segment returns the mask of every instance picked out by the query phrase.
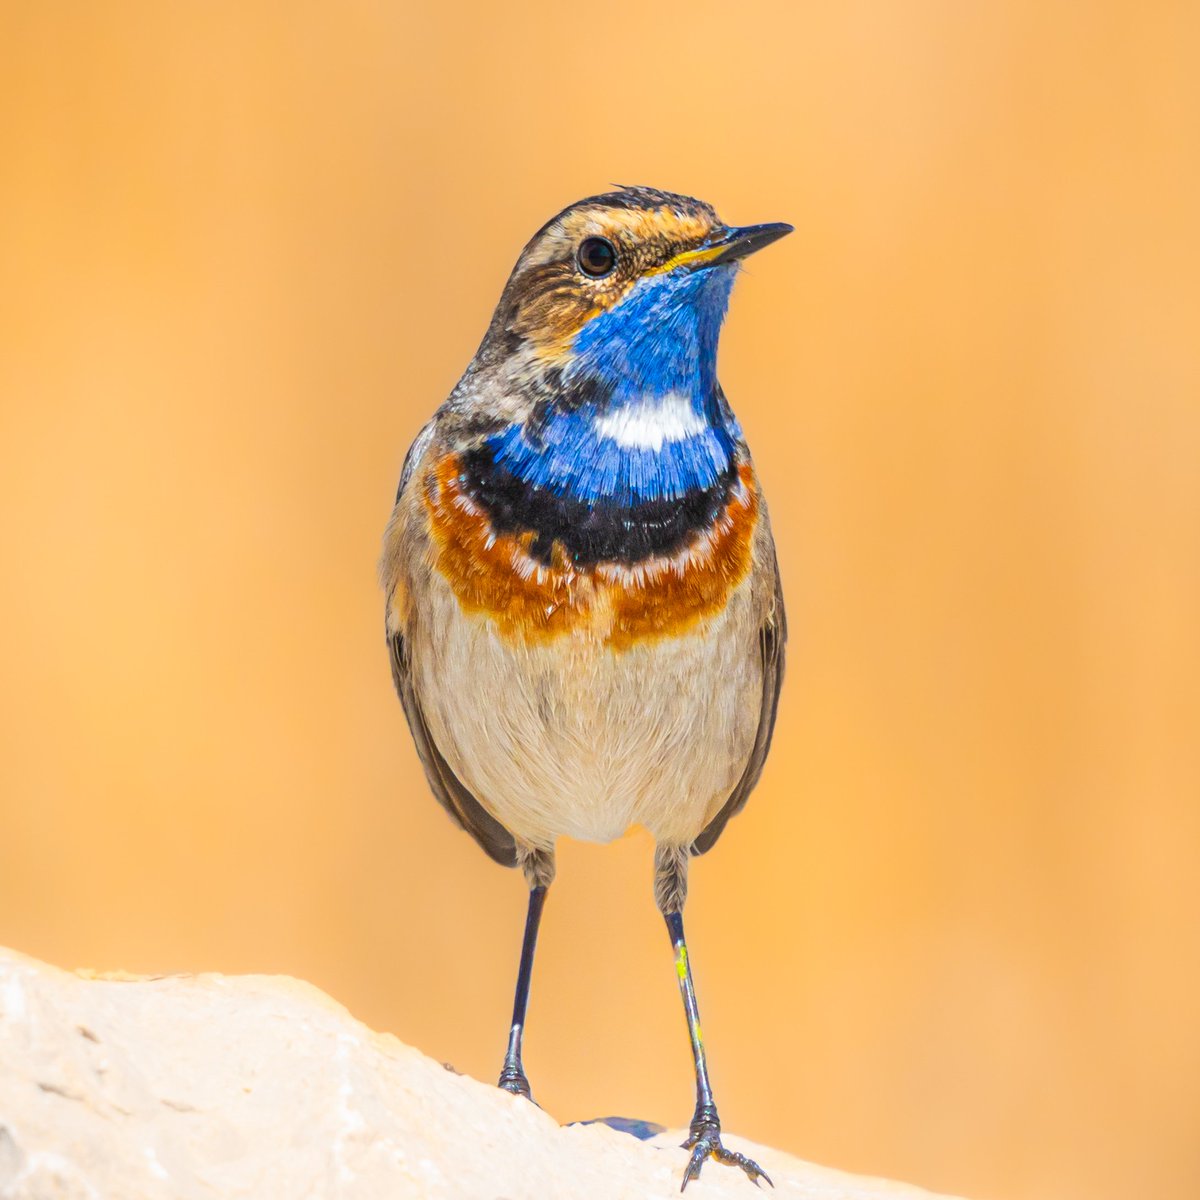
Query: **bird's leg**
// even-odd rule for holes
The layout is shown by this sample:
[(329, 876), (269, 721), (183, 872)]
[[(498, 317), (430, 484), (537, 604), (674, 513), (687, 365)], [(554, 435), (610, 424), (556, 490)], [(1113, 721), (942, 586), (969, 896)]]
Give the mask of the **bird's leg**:
[(696, 1104), (688, 1138), (683, 1145), (692, 1152), (682, 1182), (681, 1191), (700, 1174), (701, 1168), (709, 1158), (726, 1165), (739, 1166), (756, 1185), (760, 1179), (772, 1182), (759, 1165), (742, 1154), (726, 1150), (721, 1141), (720, 1120), (711, 1087), (692, 974), (682, 922), (682, 908), (685, 900), (688, 851), (686, 847), (659, 846), (655, 861), (655, 896), (665, 920), (674, 952), (677, 979), (684, 1005), (694, 1061), (696, 1084)]
[(497, 1086), (507, 1091), (532, 1100), (531, 1090), (522, 1062), (523, 1037), (528, 1003), (533, 961), (541, 915), (548, 888), (554, 877), (555, 867), (553, 852), (531, 850), (520, 852), (520, 861), (530, 888), (530, 893), (507, 1050)]
[(506, 1091), (532, 1099), (531, 1090), (522, 1062), (523, 1037), (526, 1017), (533, 960), (539, 923), (547, 891), (547, 887), (538, 885), (530, 890), (528, 907), (508, 1044), (498, 1085)]

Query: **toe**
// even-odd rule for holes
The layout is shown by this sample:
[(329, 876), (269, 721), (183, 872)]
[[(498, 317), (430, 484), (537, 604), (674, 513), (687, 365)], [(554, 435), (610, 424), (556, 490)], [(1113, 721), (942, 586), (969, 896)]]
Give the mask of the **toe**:
[(691, 1155), (683, 1176), (680, 1191), (684, 1191), (691, 1180), (698, 1178), (705, 1161), (711, 1152), (711, 1147), (702, 1140), (698, 1139), (692, 1149)]
[(742, 1154), (726, 1149), (722, 1143), (719, 1134), (705, 1133), (693, 1133), (683, 1147), (692, 1150), (682, 1181), (681, 1192), (685, 1189), (690, 1181), (698, 1177), (705, 1162), (710, 1158), (723, 1165), (739, 1167), (757, 1187), (763, 1181), (773, 1188), (773, 1182), (767, 1174), (756, 1162)]

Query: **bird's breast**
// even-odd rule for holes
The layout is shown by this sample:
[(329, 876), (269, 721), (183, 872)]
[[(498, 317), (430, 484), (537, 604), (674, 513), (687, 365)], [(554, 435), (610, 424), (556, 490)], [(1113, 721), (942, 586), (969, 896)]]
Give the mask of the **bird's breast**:
[[(614, 650), (684, 633), (724, 610), (730, 596), (750, 572), (760, 505), (752, 466), (745, 459), (733, 466), (718, 492), (672, 502), (660, 512), (635, 511), (604, 504), (587, 505), (575, 518), (556, 509), (554, 496), (514, 497), (512, 491), (481, 491), (475, 466), (460, 453), (449, 453), (429, 467), (424, 479), (423, 495), (437, 572), (447, 581), (463, 611), (488, 617), (502, 637), (529, 643), (582, 634)], [(600, 544), (608, 553), (589, 554), (583, 546)]]

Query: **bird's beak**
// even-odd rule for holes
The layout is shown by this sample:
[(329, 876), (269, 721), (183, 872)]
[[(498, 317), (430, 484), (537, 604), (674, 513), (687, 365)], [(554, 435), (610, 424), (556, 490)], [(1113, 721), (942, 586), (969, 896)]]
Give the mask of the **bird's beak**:
[(696, 269), (733, 262), (757, 251), (794, 231), (794, 227), (786, 223), (769, 223), (753, 226), (724, 228), (699, 247), (678, 254), (655, 270), (655, 274), (681, 267)]
[(725, 263), (746, 257), (794, 231), (794, 227), (786, 223), (769, 223), (752, 226), (727, 228), (720, 236), (709, 243), (704, 251), (708, 256), (705, 265)]

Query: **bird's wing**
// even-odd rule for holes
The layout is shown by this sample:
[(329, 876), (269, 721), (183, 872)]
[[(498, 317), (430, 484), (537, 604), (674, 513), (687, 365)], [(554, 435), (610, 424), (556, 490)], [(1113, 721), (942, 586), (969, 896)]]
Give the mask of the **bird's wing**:
[(436, 416), (428, 421), (422, 428), (410, 446), (403, 462), (396, 494), (396, 504), (399, 502), (415, 471), (418, 464), (425, 455), (435, 437), (437, 426)]
[(772, 552), (774, 580), (773, 601), (759, 629), (759, 651), (761, 656), (762, 682), (760, 717), (755, 742), (744, 772), (723, 806), (694, 841), (691, 848), (693, 854), (703, 854), (715, 844), (730, 818), (743, 808), (760, 776), (768, 753), (775, 722), (784, 669), (786, 633), (786, 617), (778, 567)]
[[(516, 866), (516, 844), (511, 834), (489, 814), (456, 775), (437, 746), (422, 709), (413, 674), (409, 642), (401, 619), (389, 619), (387, 632), (393, 680), (403, 706), (418, 754), (435, 797), (459, 825), (468, 832), (495, 861), (507, 866)], [(404, 495), (435, 439), (436, 417), (422, 429), (406, 455), (397, 492), (397, 507), (388, 531), (381, 574), (388, 597), (389, 613), (398, 588), (402, 589), (401, 574), (403, 523), (398, 521)]]
[(518, 863), (513, 835), (483, 808), (471, 792), (457, 777), (437, 746), (426, 722), (414, 684), (406, 641), (402, 634), (394, 633), (388, 638), (393, 679), (404, 709), (418, 754), (435, 797), (463, 829), (470, 833), (489, 856), (502, 865), (512, 867)]

